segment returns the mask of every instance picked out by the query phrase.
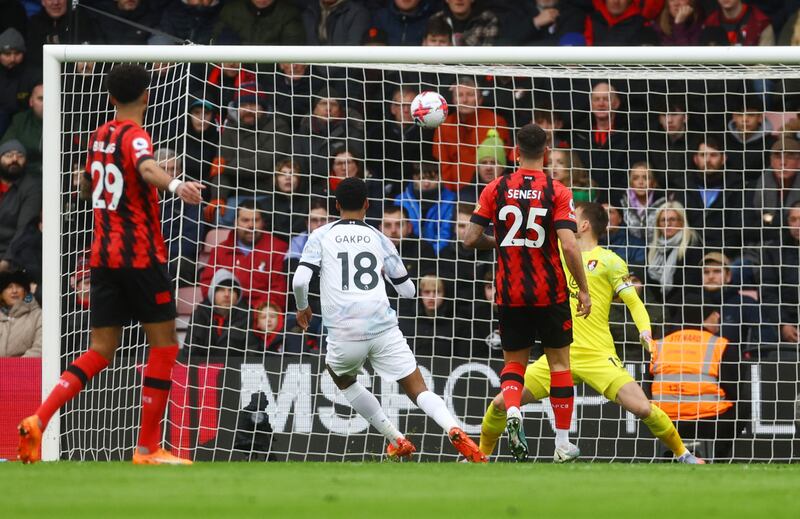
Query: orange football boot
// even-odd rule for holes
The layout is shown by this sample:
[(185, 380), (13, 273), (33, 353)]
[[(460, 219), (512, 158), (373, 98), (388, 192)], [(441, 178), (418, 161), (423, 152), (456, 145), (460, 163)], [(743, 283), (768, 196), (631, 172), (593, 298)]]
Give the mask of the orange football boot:
[(161, 448), (152, 453), (144, 454), (139, 452), (138, 447), (133, 454), (133, 464), (138, 465), (192, 465), (192, 461), (180, 458)]
[(461, 429), (457, 427), (453, 427), (449, 432), (448, 436), (452, 444), (469, 462), (478, 463), (487, 463), (488, 460), (485, 454), (481, 452), (479, 448), (471, 438)]
[(27, 465), (41, 460), (41, 446), (42, 434), (39, 417), (34, 414), (22, 420), (18, 427), (20, 437), (18, 448), (18, 459)]
[(387, 448), (387, 454), (389, 458), (397, 460), (400, 458), (405, 458), (410, 459), (415, 451), (416, 453), (416, 448), (412, 442), (405, 438), (396, 439), (397, 444), (397, 448), (390, 442)]

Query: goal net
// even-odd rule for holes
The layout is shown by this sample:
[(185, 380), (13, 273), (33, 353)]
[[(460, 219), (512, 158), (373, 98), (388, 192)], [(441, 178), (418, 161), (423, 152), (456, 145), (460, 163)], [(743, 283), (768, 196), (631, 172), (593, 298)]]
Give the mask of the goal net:
[[(498, 391), (502, 354), (493, 294), (494, 254), (465, 250), (460, 240), (483, 185), (515, 168), (514, 131), (533, 120), (548, 131), (550, 174), (572, 188), (575, 200), (607, 203), (611, 227), (601, 242), (625, 259), (664, 352), (682, 330), (703, 329), (728, 341), (725, 353), (670, 379), (652, 366), (626, 305), (616, 299), (608, 317), (620, 364), (651, 394), (654, 377), (661, 382), (659, 401), (707, 411), (701, 420), (680, 420), (679, 428), (689, 447), (714, 460), (790, 460), (798, 457), (798, 248), (800, 184), (800, 69), (795, 60), (740, 54), (649, 49), (557, 49), (537, 64), (525, 49), (350, 49), (187, 47), (110, 48), (49, 46), (46, 69), (45, 176), (55, 180), (45, 184), (45, 341), (43, 389), (49, 391), (63, 368), (88, 347), (90, 278), (87, 259), (92, 233), (91, 201), (81, 200), (76, 181), (84, 167), (90, 133), (113, 116), (102, 81), (115, 62), (142, 62), (152, 73), (145, 127), (152, 135), (157, 160), (172, 174), (205, 183), (205, 201), (195, 208), (165, 196), (160, 209), (175, 285), (181, 348), (165, 422), (164, 444), (178, 454), (197, 460), (368, 460), (383, 458), (386, 442), (353, 412), (324, 369), (325, 335), (319, 316), (318, 288), (312, 285), (313, 322), (304, 334), (295, 321), (291, 279), (309, 232), (337, 217), (332, 194), (342, 177), (361, 176), (369, 189), (368, 222), (393, 239), (418, 289), (417, 299), (401, 301), (387, 284), (394, 309), (429, 387), (443, 398), (466, 432), (477, 440), (485, 408)], [(141, 378), (147, 356), (146, 339), (139, 325), (126, 326), (116, 360), (52, 421), (45, 440), (46, 459), (129, 460), (138, 430)], [(571, 434), (587, 460), (666, 460), (669, 454), (638, 419), (587, 385), (578, 382)], [(390, 419), (417, 444), (422, 461), (454, 461), (457, 455), (438, 426), (423, 415), (393, 382), (382, 380), (366, 365), (357, 379), (377, 396)], [(547, 399), (524, 406), (525, 428), (533, 459), (550, 459), (553, 449), (553, 415)], [(436, 91), (447, 99), (451, 116), (436, 132), (413, 125), (410, 102), (421, 91)], [(725, 396), (681, 395), (676, 385), (712, 375)], [(504, 437), (496, 450), (500, 460), (510, 459)]]

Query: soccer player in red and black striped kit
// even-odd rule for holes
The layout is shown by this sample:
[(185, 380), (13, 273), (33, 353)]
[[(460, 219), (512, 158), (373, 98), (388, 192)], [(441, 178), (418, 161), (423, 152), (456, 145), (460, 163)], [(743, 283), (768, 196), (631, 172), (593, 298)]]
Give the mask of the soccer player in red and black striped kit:
[[(522, 425), (520, 407), (525, 370), (535, 338), (540, 339), (550, 367), (551, 379), (550, 401), (555, 415), (557, 459), (575, 459), (577, 447), (569, 443), (568, 437), (574, 397), (569, 360), (569, 346), (572, 342), (572, 324), (566, 280), (559, 254), (559, 240), (569, 270), (578, 285), (578, 316), (588, 316), (592, 307), (579, 249), (574, 234), (577, 230), (574, 203), (569, 189), (542, 171), (549, 155), (545, 130), (534, 124), (528, 124), (517, 132), (517, 142), (520, 167), (515, 172), (497, 178), (484, 188), (472, 217), (464, 242), (465, 246), (482, 250), (497, 249), (498, 262), (495, 281), (500, 333), (505, 365), (501, 373), (501, 388), (507, 407), (507, 428), (512, 455), (521, 462), (527, 458), (528, 448)], [(490, 223), (494, 225), (494, 237), (483, 233)]]
[(161, 232), (158, 190), (171, 192), (185, 202), (194, 205), (201, 203), (202, 184), (172, 178), (154, 161), (151, 138), (142, 126), (148, 99), (149, 74), (141, 65), (115, 65), (105, 80), (111, 102), (116, 108), (116, 118), (96, 129), (90, 141), (83, 190), (91, 187), (94, 221), (94, 234), (90, 260), (91, 270), (90, 314), (91, 328), (91, 347), (68, 367), (55, 387), (35, 413), (20, 423), (19, 459), (26, 464), (41, 459), (41, 436), (53, 414), (79, 393), (94, 376), (107, 367), (120, 343), (122, 326), (133, 320), (139, 321), (144, 329), (150, 346), (149, 358), (144, 371), (140, 432), (133, 460), (135, 464), (192, 464), (171, 454), (160, 446), (160, 423), (165, 411), (171, 382), (171, 373), (178, 350), (175, 326), (176, 308), (172, 294), (173, 286), (167, 270), (167, 252)]

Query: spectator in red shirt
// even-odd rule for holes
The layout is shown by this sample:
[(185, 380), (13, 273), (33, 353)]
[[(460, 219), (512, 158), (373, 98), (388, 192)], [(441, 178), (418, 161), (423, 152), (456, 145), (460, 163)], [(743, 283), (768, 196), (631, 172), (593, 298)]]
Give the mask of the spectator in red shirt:
[(287, 283), (283, 267), (284, 258), (289, 245), (264, 230), (262, 213), (249, 200), (249, 204), (241, 204), (237, 209), (235, 230), (231, 231), (228, 237), (211, 252), (207, 265), (201, 273), (200, 280), (203, 296), (207, 295), (210, 282), (216, 271), (221, 268), (229, 269), (240, 282), (243, 292), (241, 296), (253, 306), (266, 300), (272, 301), (283, 307)]
[(506, 156), (511, 148), (511, 138), (506, 120), (491, 109), (480, 107), (482, 100), (474, 80), (469, 77), (460, 77), (452, 88), (455, 101), (455, 108), (435, 132), (433, 151), (434, 157), (441, 162), (441, 178), (447, 188), (453, 191), (458, 191), (473, 181), (476, 169), (476, 149), (487, 137), (489, 131), (495, 128), (506, 149)]
[(719, 8), (712, 12), (705, 21), (704, 27), (720, 27), (726, 32), (730, 45), (763, 46), (775, 45), (775, 34), (769, 18), (759, 9), (752, 5), (744, 4), (742, 0), (718, 0)]

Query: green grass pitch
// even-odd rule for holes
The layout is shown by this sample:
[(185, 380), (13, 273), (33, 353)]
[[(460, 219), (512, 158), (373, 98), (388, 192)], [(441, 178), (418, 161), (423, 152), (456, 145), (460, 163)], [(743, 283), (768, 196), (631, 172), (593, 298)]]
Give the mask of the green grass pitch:
[(188, 467), (142, 467), (128, 463), (60, 462), (24, 466), (18, 463), (0, 463), (0, 516), (7, 518), (195, 518), (377, 518), (421, 519), (426, 518), (597, 518), (680, 519), (703, 518), (800, 518), (800, 465), (713, 465), (701, 467), (666, 464), (631, 464), (581, 463), (569, 465), (496, 463), (485, 466), (448, 463), (203, 463)]

